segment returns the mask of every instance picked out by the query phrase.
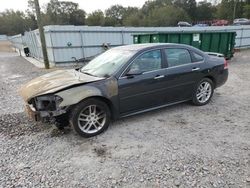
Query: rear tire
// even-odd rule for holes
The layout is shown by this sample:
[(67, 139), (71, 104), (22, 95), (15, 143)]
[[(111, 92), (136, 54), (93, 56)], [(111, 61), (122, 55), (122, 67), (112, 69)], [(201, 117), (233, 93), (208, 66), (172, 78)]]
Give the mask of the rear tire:
[(213, 95), (214, 89), (214, 84), (212, 80), (208, 78), (203, 78), (197, 85), (193, 93), (193, 97), (192, 101), (194, 105), (200, 106), (205, 105), (210, 101)]
[(108, 127), (110, 123), (111, 115), (110, 110), (108, 106), (105, 102), (102, 101), (97, 99), (91, 98), (92, 99), (87, 99), (81, 102), (72, 110), (70, 119), (70, 123), (72, 126), (75, 132), (79, 134), (81, 136), (87, 138), (95, 136), (100, 134), (105, 131)]

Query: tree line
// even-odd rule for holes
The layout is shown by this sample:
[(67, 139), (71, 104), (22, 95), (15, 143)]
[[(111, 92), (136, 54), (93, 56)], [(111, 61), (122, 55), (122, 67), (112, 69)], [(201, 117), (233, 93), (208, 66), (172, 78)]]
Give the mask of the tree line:
[[(147, 0), (141, 8), (133, 7), (124, 7), (120, 5), (114, 5), (104, 11), (98, 10), (91, 12), (93, 13), (88, 14), (82, 9), (80, 9), (78, 3), (67, 1), (49, 0), (51, 1), (42, 7), (42, 19), (43, 25), (78, 25), (101, 26), (175, 26), (180, 21), (186, 21), (192, 23), (196, 23), (200, 21), (207, 21), (217, 19), (225, 19), (231, 21), (235, 18), (245, 17), (250, 19), (250, 0), (234, 0), (208, 1), (206, 0), (197, 2), (196, 0)], [(37, 28), (34, 3), (33, 0), (28, 0), (28, 9), (25, 11), (6, 10), (0, 13), (0, 34), (15, 35), (25, 31), (32, 30)]]

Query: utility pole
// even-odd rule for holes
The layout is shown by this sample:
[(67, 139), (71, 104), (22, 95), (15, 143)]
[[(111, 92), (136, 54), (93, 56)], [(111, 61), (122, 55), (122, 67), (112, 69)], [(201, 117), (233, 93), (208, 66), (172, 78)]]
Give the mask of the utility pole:
[(43, 56), (44, 60), (44, 64), (46, 69), (49, 69), (49, 62), (47, 53), (46, 44), (44, 32), (43, 26), (41, 22), (41, 19), (40, 8), (38, 0), (34, 0), (35, 7), (37, 19), (37, 23), (39, 31), (41, 43)]
[(233, 16), (233, 20), (234, 20), (236, 16), (236, 12), (237, 4), (238, 0), (235, 0), (234, 5)]

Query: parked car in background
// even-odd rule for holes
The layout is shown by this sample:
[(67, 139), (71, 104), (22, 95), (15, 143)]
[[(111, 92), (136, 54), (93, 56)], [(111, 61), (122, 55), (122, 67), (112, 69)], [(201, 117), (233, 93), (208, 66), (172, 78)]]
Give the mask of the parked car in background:
[(215, 20), (212, 24), (212, 26), (225, 26), (229, 24), (229, 21), (227, 20)]
[(190, 23), (181, 21), (179, 22), (178, 22), (177, 26), (180, 27), (191, 27), (192, 25)]
[(28, 114), (36, 120), (41, 120), (45, 118), (54, 118), (61, 127), (71, 124), (76, 132), (83, 137), (89, 137), (97, 135), (106, 130), (112, 120), (160, 108), (187, 101), (192, 101), (192, 103), (199, 106), (207, 104), (211, 100), (215, 88), (219, 87), (225, 83), (228, 77), (228, 72), (227, 61), (222, 57), (211, 56), (191, 46), (180, 44), (140, 44), (123, 46), (110, 49), (92, 60), (82, 68), (69, 70), (59, 70), (46, 74), (31, 81), (21, 88), (21, 94), (26, 102)]
[(238, 18), (234, 20), (233, 23), (235, 25), (250, 25), (250, 20), (246, 18)]
[(206, 24), (197, 24), (193, 25), (193, 27), (208, 27), (210, 25)]

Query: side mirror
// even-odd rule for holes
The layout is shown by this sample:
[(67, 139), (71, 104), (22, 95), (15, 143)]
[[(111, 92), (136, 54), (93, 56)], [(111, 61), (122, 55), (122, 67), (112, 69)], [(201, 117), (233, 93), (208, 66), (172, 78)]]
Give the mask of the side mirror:
[(143, 72), (140, 70), (136, 69), (132, 69), (128, 71), (126, 75), (126, 76), (131, 77), (135, 76), (136, 75), (141, 75)]

